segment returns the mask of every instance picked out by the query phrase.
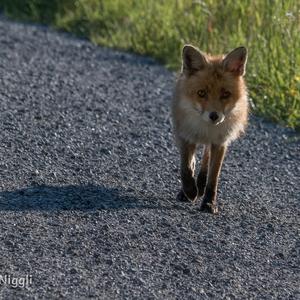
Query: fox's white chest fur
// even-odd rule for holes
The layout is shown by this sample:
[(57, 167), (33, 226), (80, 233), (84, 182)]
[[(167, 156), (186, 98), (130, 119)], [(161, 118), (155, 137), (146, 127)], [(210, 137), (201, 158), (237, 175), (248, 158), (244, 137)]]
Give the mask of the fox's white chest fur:
[(184, 99), (180, 99), (178, 105), (176, 109), (180, 114), (180, 118), (175, 118), (175, 122), (176, 130), (178, 137), (182, 138), (190, 143), (197, 144), (227, 144), (234, 140), (244, 131), (244, 127), (243, 123), (237, 121), (235, 116), (239, 113), (239, 108), (237, 107), (227, 114), (224, 121), (217, 125), (212, 124), (204, 120), (201, 117), (199, 113), (190, 103)]

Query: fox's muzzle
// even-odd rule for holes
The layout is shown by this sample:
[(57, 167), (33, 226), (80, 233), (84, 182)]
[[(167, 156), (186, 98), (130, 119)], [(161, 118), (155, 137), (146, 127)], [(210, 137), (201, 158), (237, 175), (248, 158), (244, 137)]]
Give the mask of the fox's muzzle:
[(202, 117), (205, 121), (214, 125), (217, 125), (223, 122), (225, 118), (225, 115), (223, 113), (215, 111), (209, 112), (205, 111), (202, 116)]

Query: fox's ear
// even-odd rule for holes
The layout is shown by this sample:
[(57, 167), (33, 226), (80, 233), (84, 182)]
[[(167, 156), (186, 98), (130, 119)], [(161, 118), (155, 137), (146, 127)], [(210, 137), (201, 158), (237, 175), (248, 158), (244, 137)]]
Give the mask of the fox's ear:
[(196, 48), (191, 45), (186, 45), (183, 47), (182, 54), (182, 71), (190, 74), (194, 72), (198, 71), (204, 68), (207, 63), (207, 58), (206, 60), (205, 54), (202, 53)]
[(223, 60), (223, 66), (226, 71), (231, 72), (235, 75), (238, 76), (243, 76), (245, 73), (246, 66), (247, 60), (247, 49), (244, 47), (238, 47), (225, 56)]

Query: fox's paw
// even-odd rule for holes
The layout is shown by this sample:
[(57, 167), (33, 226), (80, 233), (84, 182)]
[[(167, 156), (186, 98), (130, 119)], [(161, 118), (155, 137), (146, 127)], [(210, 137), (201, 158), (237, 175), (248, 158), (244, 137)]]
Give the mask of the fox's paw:
[(200, 207), (200, 211), (207, 212), (205, 213), (218, 214), (219, 212), (218, 206), (215, 202), (214, 204), (210, 203), (202, 203), (202, 205)]
[(181, 202), (191, 202), (195, 203), (197, 200), (197, 190), (196, 187), (194, 191), (189, 190), (188, 193), (185, 191), (181, 190), (177, 195), (177, 200)]
[(189, 199), (187, 198), (182, 190), (181, 189), (177, 195), (176, 200), (182, 202), (189, 202)]
[(194, 184), (187, 187), (183, 187), (183, 192), (188, 199), (188, 200), (192, 202), (196, 202), (197, 200), (198, 192), (195, 182)]

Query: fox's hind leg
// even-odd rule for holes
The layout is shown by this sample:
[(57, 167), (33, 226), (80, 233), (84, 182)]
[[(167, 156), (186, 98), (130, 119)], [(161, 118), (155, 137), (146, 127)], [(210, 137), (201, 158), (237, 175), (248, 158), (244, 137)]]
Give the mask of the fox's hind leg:
[(211, 155), (210, 159), (209, 168), (208, 180), (206, 186), (204, 198), (201, 206), (200, 210), (205, 211), (212, 213), (218, 213), (217, 200), (216, 201), (218, 180), (222, 165), (226, 150), (226, 145), (219, 145), (211, 144)]
[(207, 179), (208, 169), (209, 162), (210, 156), (210, 145), (204, 145), (203, 150), (201, 165), (199, 174), (198, 175), (197, 179), (198, 197), (202, 197), (204, 193)]
[(196, 145), (194, 144), (190, 144), (182, 140), (180, 142), (181, 166), (181, 173), (182, 189), (177, 196), (178, 200), (185, 201), (189, 200), (190, 201), (195, 201), (197, 197), (197, 192), (198, 194), (195, 178), (194, 180), (195, 162), (195, 157)]

